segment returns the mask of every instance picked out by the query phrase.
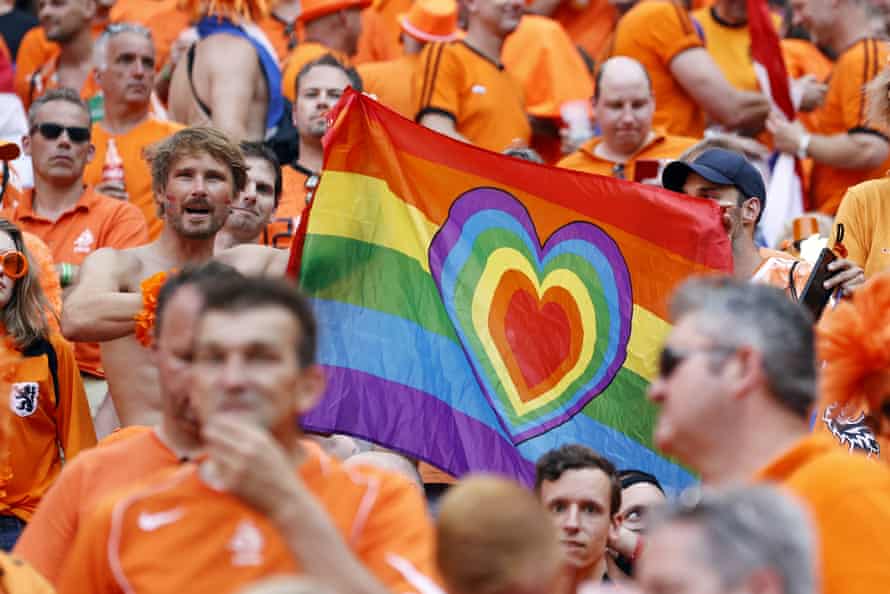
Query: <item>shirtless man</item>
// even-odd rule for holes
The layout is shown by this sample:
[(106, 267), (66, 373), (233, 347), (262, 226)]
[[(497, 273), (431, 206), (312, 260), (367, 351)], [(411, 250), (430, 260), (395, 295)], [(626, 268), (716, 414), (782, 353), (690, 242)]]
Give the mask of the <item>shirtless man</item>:
[[(155, 274), (206, 261), (213, 256), (214, 240), (229, 214), (231, 203), (246, 184), (246, 163), (238, 147), (219, 131), (208, 128), (187, 128), (176, 133), (155, 148), (151, 157), (152, 181), (159, 215), (166, 223), (156, 242), (136, 248), (120, 250), (98, 249), (83, 262), (78, 282), (65, 300), (62, 324), (64, 334), (71, 340), (101, 342), (102, 357), (113, 402), (122, 425), (156, 425), (160, 420), (160, 395), (156, 368), (135, 335), (136, 325), (134, 316), (143, 309), (142, 281)], [(217, 258), (247, 275), (283, 276), (289, 252), (255, 245), (242, 245), (218, 253)], [(114, 427), (101, 413), (97, 423), (100, 434)]]
[[(227, 18), (226, 9), (222, 7), (217, 14), (211, 15), (205, 13), (196, 26), (200, 40), (192, 46), (178, 63), (171, 79), (169, 95), (169, 114), (171, 119), (191, 125), (211, 125), (224, 131), (237, 140), (263, 141), (274, 128), (283, 113), (283, 101), (280, 91), (280, 72), (273, 48), (262, 31), (243, 17), (259, 11), (249, 11), (239, 19), (237, 25)], [(220, 0), (215, 4), (222, 5), (228, 4)], [(245, 1), (248, 6), (254, 1)]]

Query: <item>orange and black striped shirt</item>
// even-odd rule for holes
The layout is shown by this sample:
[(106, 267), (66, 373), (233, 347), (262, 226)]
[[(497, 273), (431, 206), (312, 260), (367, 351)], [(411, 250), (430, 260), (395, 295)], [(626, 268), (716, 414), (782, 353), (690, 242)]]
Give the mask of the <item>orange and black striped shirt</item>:
[(459, 42), (429, 43), (422, 52), (419, 65), (414, 72), (413, 92), (417, 107), (415, 118), (418, 123), (427, 113), (439, 113), (452, 118), (458, 132), (476, 145), (495, 151), (502, 151), (517, 140), (527, 145), (532, 134), (525, 109), (524, 96), (521, 84), (505, 70), (502, 64), (492, 61), (465, 43)]

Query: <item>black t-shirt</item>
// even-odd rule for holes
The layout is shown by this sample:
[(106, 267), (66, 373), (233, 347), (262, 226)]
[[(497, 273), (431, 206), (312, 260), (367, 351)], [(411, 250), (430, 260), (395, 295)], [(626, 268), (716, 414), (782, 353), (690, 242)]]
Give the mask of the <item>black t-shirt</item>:
[(0, 15), (0, 33), (9, 49), (14, 63), (22, 39), (28, 30), (38, 25), (38, 21), (36, 17), (30, 13), (18, 9), (14, 9), (4, 14)]

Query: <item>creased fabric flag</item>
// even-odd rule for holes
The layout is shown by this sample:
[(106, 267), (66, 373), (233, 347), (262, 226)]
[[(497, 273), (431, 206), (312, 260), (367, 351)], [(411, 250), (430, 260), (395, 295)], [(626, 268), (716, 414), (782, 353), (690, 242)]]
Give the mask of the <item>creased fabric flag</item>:
[(676, 284), (691, 274), (730, 271), (730, 248), (716, 203), (609, 178), (541, 166), (478, 149), (413, 124), (369, 98), (349, 90), (335, 109), (335, 122), (325, 139), (325, 170), (292, 252), (291, 270), (311, 300), (319, 321), (319, 359), (329, 384), (320, 405), (302, 420), (306, 430), (352, 434), (419, 458), (458, 476), (470, 471), (495, 471), (531, 483), (536, 458), (562, 443), (584, 443), (610, 458), (618, 467), (650, 470), (673, 489), (694, 481), (689, 472), (655, 452), (651, 443), (655, 412), (644, 391), (657, 372), (656, 357), (668, 330), (665, 301)]
[[(751, 40), (751, 52), (755, 71), (761, 91), (769, 97), (774, 109), (780, 110), (788, 120), (794, 120), (796, 116), (795, 104), (792, 98), (789, 80), (778, 36), (765, 0), (747, 0), (748, 24)], [(767, 191), (766, 205), (761, 221), (761, 230), (769, 246), (776, 247), (783, 232), (785, 223), (802, 214), (805, 207), (801, 167), (795, 156), (782, 153), (775, 160)]]

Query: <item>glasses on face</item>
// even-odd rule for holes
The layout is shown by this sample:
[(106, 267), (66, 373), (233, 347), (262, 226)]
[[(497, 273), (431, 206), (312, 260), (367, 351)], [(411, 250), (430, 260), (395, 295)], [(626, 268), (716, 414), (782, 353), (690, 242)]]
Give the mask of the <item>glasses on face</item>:
[(678, 367), (690, 357), (696, 354), (701, 353), (709, 355), (726, 355), (735, 352), (736, 348), (724, 345), (711, 345), (711, 346), (685, 350), (676, 348), (669, 345), (665, 345), (661, 352), (659, 360), (659, 378), (666, 379), (670, 377)]
[(24, 277), (28, 270), (28, 265), (27, 260), (24, 254), (16, 249), (0, 253), (0, 266), (4, 275), (13, 279), (18, 279)]
[(90, 140), (90, 129), (86, 127), (72, 126), (63, 126), (59, 124), (51, 123), (45, 123), (34, 126), (29, 133), (34, 134), (37, 130), (45, 138), (49, 140), (54, 140), (60, 137), (64, 130), (70, 140), (75, 143), (82, 143)]

